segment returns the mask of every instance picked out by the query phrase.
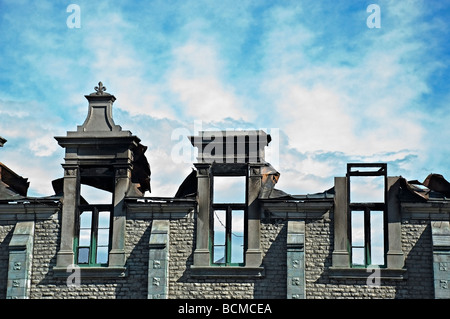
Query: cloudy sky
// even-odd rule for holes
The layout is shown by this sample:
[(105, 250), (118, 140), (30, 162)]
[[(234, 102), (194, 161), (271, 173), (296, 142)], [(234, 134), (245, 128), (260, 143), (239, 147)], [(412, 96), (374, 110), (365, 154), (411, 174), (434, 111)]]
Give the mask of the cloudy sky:
[[(0, 150), (0, 161), (30, 181), (29, 196), (52, 196), (51, 180), (62, 177), (63, 150), (54, 138), (75, 130), (86, 118), (88, 105), (84, 95), (92, 92), (100, 80), (117, 99), (112, 109), (115, 122), (139, 137), (148, 148), (147, 155), (152, 171), (152, 195), (172, 197), (193, 166), (186, 148), (179, 150), (187, 135), (202, 129), (263, 129), (274, 138), (268, 149), (269, 159), (281, 175), (277, 187), (291, 194), (300, 194), (320, 192), (332, 187), (334, 176), (345, 176), (347, 162), (388, 162), (388, 174), (423, 181), (429, 173), (440, 173), (450, 180), (450, 149), (447, 145), (450, 135), (450, 69), (450, 1), (416, 1), (348, 0), (344, 1), (268, 0), (217, 1), (213, 0), (157, 1), (36, 1), (0, 0), (0, 135), (9, 141)], [(370, 4), (378, 4), (380, 28), (369, 28), (372, 12), (366, 10)]]

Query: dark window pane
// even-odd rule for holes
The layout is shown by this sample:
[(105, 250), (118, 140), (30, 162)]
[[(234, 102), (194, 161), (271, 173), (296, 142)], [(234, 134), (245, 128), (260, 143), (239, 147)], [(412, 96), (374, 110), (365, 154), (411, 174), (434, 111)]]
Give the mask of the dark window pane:
[(89, 248), (85, 247), (83, 247), (78, 249), (78, 263), (81, 264), (87, 264), (89, 261)]

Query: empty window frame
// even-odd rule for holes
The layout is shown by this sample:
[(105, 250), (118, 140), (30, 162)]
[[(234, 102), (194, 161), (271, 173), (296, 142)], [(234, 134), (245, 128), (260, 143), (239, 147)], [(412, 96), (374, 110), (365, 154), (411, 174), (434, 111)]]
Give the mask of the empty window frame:
[(110, 247), (111, 227), (111, 217), (112, 205), (85, 205), (79, 207), (79, 212), (77, 224), (77, 235), (74, 241), (74, 250), (76, 263), (79, 265), (90, 266), (106, 266), (108, 263), (108, 256)]
[(213, 181), (211, 225), (211, 235), (210, 239), (211, 247), (211, 264), (221, 266), (240, 266), (244, 265), (244, 255), (246, 240), (246, 176), (214, 176)]
[(386, 209), (387, 183), (387, 168), (386, 164), (348, 164), (347, 171), (349, 207), (349, 231), (351, 263), (353, 267), (366, 267), (371, 265), (375, 265), (383, 267), (386, 263), (387, 223)]
[(384, 211), (365, 209), (351, 210), (351, 258), (352, 266), (357, 267), (366, 267), (370, 265), (385, 266), (385, 238), (384, 215)]

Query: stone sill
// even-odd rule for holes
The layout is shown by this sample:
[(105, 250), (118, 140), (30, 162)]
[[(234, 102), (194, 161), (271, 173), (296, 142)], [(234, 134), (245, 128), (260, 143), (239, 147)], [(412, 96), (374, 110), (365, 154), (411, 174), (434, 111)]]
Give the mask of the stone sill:
[[(127, 276), (127, 267), (79, 267), (81, 279), (90, 278), (123, 278)], [(67, 277), (74, 273), (74, 267), (54, 267), (53, 269), (55, 277)]]
[(330, 278), (335, 279), (368, 279), (369, 276), (375, 276), (375, 270), (379, 269), (380, 273), (379, 278), (383, 280), (402, 280), (407, 279), (407, 274), (406, 269), (398, 269), (378, 268), (340, 268), (333, 267), (329, 268)]
[(191, 277), (196, 278), (202, 277), (203, 278), (262, 278), (265, 276), (265, 272), (264, 267), (256, 267), (234, 266), (194, 266), (194, 265), (190, 267), (191, 273)]

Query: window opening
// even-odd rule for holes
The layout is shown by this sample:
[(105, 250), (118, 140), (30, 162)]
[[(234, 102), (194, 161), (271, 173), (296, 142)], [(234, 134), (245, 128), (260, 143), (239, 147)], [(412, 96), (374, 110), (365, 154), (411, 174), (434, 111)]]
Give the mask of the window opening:
[(213, 181), (212, 226), (212, 264), (221, 266), (234, 265), (244, 265), (245, 238), (246, 200), (246, 176), (214, 176)]
[(385, 203), (385, 197), (384, 176), (350, 176), (350, 203)]
[(87, 203), (104, 204), (112, 204), (112, 192), (110, 192), (94, 187), (85, 184), (81, 184), (80, 187), (80, 193), (82, 197)]
[(79, 208), (78, 227), (78, 235), (75, 239), (74, 243), (76, 264), (92, 266), (93, 265), (98, 266), (107, 265), (108, 261), (108, 256), (110, 245), (111, 213), (112, 209), (111, 205), (84, 205)]
[(233, 210), (229, 207), (225, 210), (214, 210), (213, 237), (213, 263), (220, 265), (236, 265), (243, 264), (244, 260), (244, 210)]
[(363, 266), (366, 264), (365, 251), (365, 232), (364, 211), (351, 211), (351, 221), (352, 225), (351, 229), (352, 235), (352, 253), (351, 251), (352, 259), (352, 265), (359, 265)]
[(239, 203), (244, 204), (246, 197), (246, 176), (214, 176), (213, 200), (215, 204), (224, 203)]
[(386, 228), (387, 218), (386, 213), (387, 173), (386, 164), (348, 164), (347, 170), (349, 198), (349, 231), (351, 263), (353, 267), (366, 267), (370, 265), (385, 266), (386, 262)]
[(89, 264), (89, 257), (91, 249), (91, 244), (92, 222), (92, 211), (87, 210), (80, 213), (80, 227), (78, 241), (78, 264)]
[(384, 254), (384, 211), (371, 211), (370, 221), (371, 227), (371, 265), (385, 265)]

